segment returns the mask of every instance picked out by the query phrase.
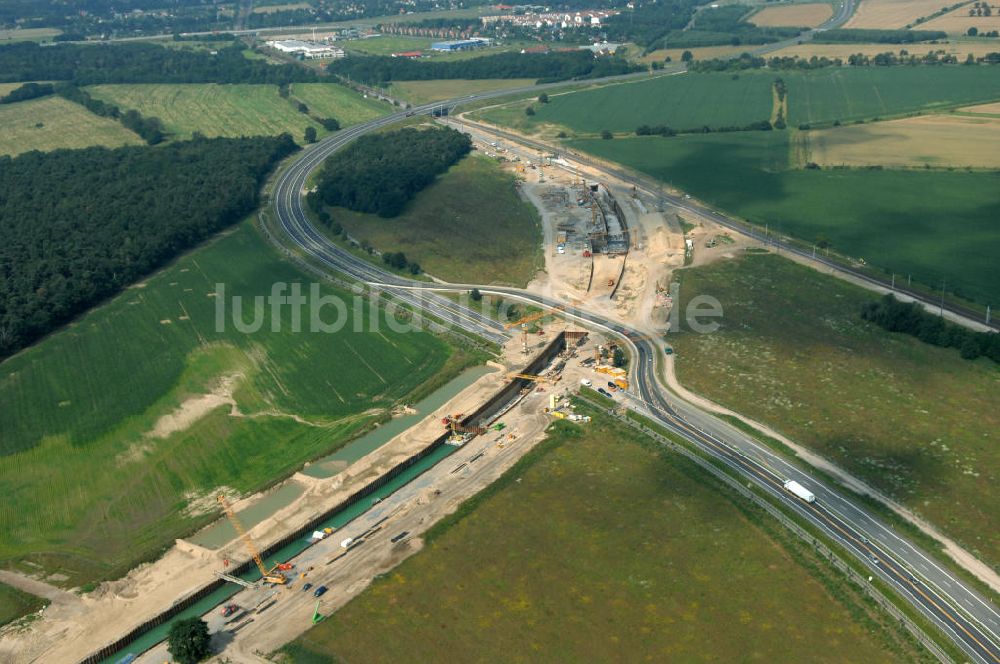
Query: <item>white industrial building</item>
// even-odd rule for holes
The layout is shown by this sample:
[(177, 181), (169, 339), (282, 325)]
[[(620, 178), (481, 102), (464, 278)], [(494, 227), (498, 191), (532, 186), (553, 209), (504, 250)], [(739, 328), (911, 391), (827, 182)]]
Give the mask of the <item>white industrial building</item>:
[(286, 40), (275, 40), (266, 42), (267, 46), (282, 52), (296, 55), (300, 55), (306, 59), (333, 59), (346, 57), (345, 51), (337, 46), (293, 39)]

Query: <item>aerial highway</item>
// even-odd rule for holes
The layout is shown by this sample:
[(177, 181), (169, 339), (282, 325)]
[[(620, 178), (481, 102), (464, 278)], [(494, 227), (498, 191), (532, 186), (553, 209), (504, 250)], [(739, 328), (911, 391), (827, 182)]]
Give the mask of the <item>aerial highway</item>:
[[(317, 263), (393, 295), (410, 306), (421, 307), (431, 315), (495, 343), (504, 337), (500, 324), (436, 293), (462, 292), (477, 288), (485, 294), (495, 294), (558, 310), (562, 316), (619, 336), (630, 346), (634, 360), (631, 366), (633, 390), (626, 404), (654, 418), (658, 423), (758, 486), (834, 540), (954, 640), (974, 662), (1000, 663), (1000, 613), (972, 586), (935, 563), (931, 557), (833, 487), (793, 465), (746, 434), (691, 405), (668, 397), (657, 370), (657, 358), (663, 351), (660, 341), (610, 318), (526, 290), (475, 284), (444, 284), (415, 281), (391, 274), (337, 246), (313, 226), (302, 205), (306, 179), (329, 155), (361, 135), (404, 119), (411, 113), (428, 113), (443, 106), (544, 89), (551, 86), (532, 86), (524, 89), (499, 91), (421, 106), (344, 130), (311, 147), (278, 177), (272, 201), (282, 241), (296, 246)], [(817, 496), (816, 503), (807, 503), (782, 488), (784, 480), (795, 479)]]

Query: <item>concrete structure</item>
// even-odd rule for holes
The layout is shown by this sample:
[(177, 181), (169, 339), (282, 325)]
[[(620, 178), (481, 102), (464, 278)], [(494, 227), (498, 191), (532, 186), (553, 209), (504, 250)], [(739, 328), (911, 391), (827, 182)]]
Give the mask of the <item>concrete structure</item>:
[(621, 46), (622, 44), (612, 43), (606, 42), (595, 43), (587, 46), (581, 46), (580, 49), (589, 50), (596, 55), (613, 55)]
[(435, 42), (431, 46), (432, 50), (444, 52), (454, 52), (478, 49), (487, 47), (492, 45), (492, 39), (484, 38), (472, 38), (464, 40)]
[(323, 44), (293, 39), (286, 40), (274, 40), (265, 42), (267, 46), (281, 52), (295, 55), (299, 55), (306, 59), (330, 59), (343, 58), (346, 54), (344, 50), (338, 47), (328, 44)]

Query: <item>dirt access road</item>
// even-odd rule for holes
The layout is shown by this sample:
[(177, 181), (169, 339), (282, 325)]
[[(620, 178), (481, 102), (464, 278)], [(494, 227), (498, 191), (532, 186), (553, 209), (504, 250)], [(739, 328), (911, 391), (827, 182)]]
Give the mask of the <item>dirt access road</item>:
[[(387, 572), (423, 547), (422, 533), (495, 480), (541, 440), (553, 418), (544, 412), (552, 392), (561, 400), (579, 387), (581, 377), (596, 381), (600, 375), (578, 363), (593, 354), (593, 346), (605, 340), (592, 338), (569, 360), (558, 383), (530, 391), (513, 409), (499, 418), (507, 427), (476, 437), (404, 487), (379, 502), (357, 519), (296, 557), (293, 583), (286, 587), (245, 590), (229, 600), (246, 609), (261, 608), (231, 623), (214, 611), (207, 616), (217, 654), (231, 662), (266, 662), (263, 657), (311, 628), (317, 601), (311, 590), (302, 589), (306, 582), (329, 589), (319, 601), (319, 613), (329, 615), (363, 591), (377, 575)], [(505, 365), (511, 368), (524, 365), (519, 340), (512, 340), (505, 349)], [(164, 643), (141, 656), (139, 662), (159, 664), (169, 659)], [(545, 343), (563, 327), (555, 324), (546, 326)], [(340, 545), (348, 537), (362, 541), (345, 550)]]

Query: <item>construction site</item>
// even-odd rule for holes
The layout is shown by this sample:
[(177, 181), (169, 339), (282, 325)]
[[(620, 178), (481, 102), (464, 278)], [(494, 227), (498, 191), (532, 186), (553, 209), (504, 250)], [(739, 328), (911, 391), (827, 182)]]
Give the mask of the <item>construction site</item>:
[[(630, 387), (625, 369), (613, 365), (618, 355), (612, 341), (570, 326), (551, 311), (537, 311), (505, 324), (512, 337), (496, 361), (429, 406), (405, 407), (383, 428), (393, 436), (369, 436), (306, 466), (286, 480), (258, 494), (244, 497), (224, 489), (205, 498), (206, 509), (221, 508), (224, 518), (174, 545), (163, 556), (85, 594), (61, 593), (29, 629), (0, 633), (0, 659), (7, 661), (82, 661), (88, 663), (129, 661), (168, 662), (164, 639), (171, 623), (183, 617), (203, 616), (212, 632), (214, 650), (230, 661), (258, 661), (357, 595), (375, 578), (422, 548), (421, 533), (493, 481), (542, 439), (548, 424), (560, 418), (586, 427), (586, 418), (575, 413), (568, 397), (580, 389), (592, 389), (613, 400)], [(463, 126), (481, 152), (497, 159), (518, 176), (520, 193), (537, 207), (542, 221), (545, 267), (528, 286), (531, 291), (599, 311), (659, 336), (668, 330), (673, 301), (670, 286), (675, 268), (730, 255), (738, 247), (708, 224), (641, 195), (627, 183), (517, 144), (505, 145), (489, 133)]]
[[(163, 639), (173, 620), (203, 615), (213, 635), (213, 648), (231, 661), (261, 661), (259, 655), (281, 646), (359, 593), (375, 577), (421, 549), (421, 533), (495, 479), (544, 437), (545, 427), (558, 418), (586, 425), (587, 418), (576, 414), (568, 398), (580, 388), (591, 388), (609, 396), (628, 387), (625, 370), (612, 366), (616, 354), (613, 342), (567, 324), (546, 311), (511, 322), (512, 338), (490, 370), (437, 409), (421, 414), (421, 421), (331, 476), (320, 478), (301, 472), (266, 492), (239, 499), (220, 493), (214, 497), (232, 528), (230, 539), (216, 548), (195, 544), (198, 535), (179, 541), (159, 560), (142, 566), (88, 594), (53, 603), (33, 629), (0, 638), (0, 658), (17, 655), (17, 661), (50, 661), (117, 662), (131, 654), (146, 662), (170, 661)], [(302, 491), (292, 502), (253, 524), (242, 517), (291, 485)]]

